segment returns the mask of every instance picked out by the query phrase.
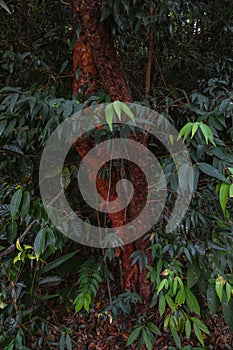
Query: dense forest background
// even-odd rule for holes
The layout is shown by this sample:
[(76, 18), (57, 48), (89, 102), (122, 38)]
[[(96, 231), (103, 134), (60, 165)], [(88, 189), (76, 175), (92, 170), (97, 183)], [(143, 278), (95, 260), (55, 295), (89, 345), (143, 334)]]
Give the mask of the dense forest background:
[[(233, 158), (232, 153), (233, 141), (233, 4), (231, 0), (208, 0), (198, 1), (184, 0), (164, 1), (117, 0), (89, 1), (0, 0), (0, 89), (0, 288), (0, 348), (5, 350), (22, 349), (100, 349), (104, 350), (121, 349), (232, 349), (233, 311)], [(57, 230), (49, 219), (42, 202), (39, 189), (39, 168), (41, 156), (47, 140), (58, 125), (73, 114), (91, 106), (120, 100), (147, 106), (163, 115), (178, 131), (190, 153), (194, 171), (194, 193), (186, 216), (172, 233), (166, 233), (166, 224), (173, 209), (179, 185), (185, 190), (189, 187), (188, 174), (177, 171), (172, 157), (152, 135), (142, 138), (140, 130), (127, 132), (127, 137), (147, 145), (156, 155), (165, 174), (168, 189), (165, 207), (158, 221), (144, 237), (126, 246), (104, 249), (91, 248), (72, 241)], [(93, 137), (89, 134), (81, 146), (71, 149), (64, 164), (61, 185), (72, 205), (84, 221), (100, 224), (99, 219), (84, 202), (78, 187), (78, 166), (86, 150), (93, 146)], [(125, 171), (134, 183), (138, 197), (128, 211), (130, 216), (136, 215), (135, 206), (141, 199), (141, 175), (135, 167), (125, 164)], [(116, 161), (113, 169), (106, 168), (98, 182), (105, 192), (120, 166)], [(109, 127), (97, 129), (99, 142), (120, 131)], [(119, 218), (109, 218), (109, 225), (114, 229)]]

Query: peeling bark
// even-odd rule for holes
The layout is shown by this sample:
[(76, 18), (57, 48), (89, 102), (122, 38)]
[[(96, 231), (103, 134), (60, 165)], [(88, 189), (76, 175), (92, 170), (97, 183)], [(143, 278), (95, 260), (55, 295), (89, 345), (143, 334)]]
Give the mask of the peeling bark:
[[(73, 0), (74, 10), (82, 24), (80, 36), (74, 48), (73, 70), (74, 76), (73, 90), (75, 94), (82, 86), (88, 85), (87, 93), (97, 93), (100, 87), (104, 87), (112, 101), (117, 100), (125, 102), (132, 102), (131, 93), (124, 78), (121, 68), (117, 59), (110, 30), (107, 23), (104, 22), (100, 23), (101, 15), (101, 0), (92, 0), (88, 1), (82, 0)], [(139, 273), (137, 264), (130, 266), (130, 255), (137, 249), (145, 249), (145, 241), (139, 240), (136, 247), (135, 243), (125, 245), (120, 257), (122, 262), (123, 272), (123, 289), (131, 289), (135, 288), (142, 291), (141, 297), (147, 296), (150, 288), (145, 281), (146, 269), (140, 274), (141, 280), (139, 282)], [(138, 168), (131, 164), (130, 173), (130, 179), (134, 186), (135, 193), (137, 194), (130, 205), (129, 212), (126, 218), (125, 210), (115, 213), (107, 214), (113, 228), (117, 228), (128, 222), (139, 213), (145, 200), (146, 196), (144, 191), (145, 183)], [(120, 178), (115, 168), (113, 168), (111, 174), (111, 184), (109, 192), (109, 178), (102, 178), (92, 179), (89, 174), (89, 181), (95, 181), (98, 191), (104, 199), (114, 200), (116, 197), (116, 184)], [(94, 145), (91, 137), (82, 141), (80, 146), (75, 148), (82, 159)], [(80, 68), (80, 74), (77, 82), (75, 75), (76, 70)], [(142, 287), (143, 284), (148, 289), (147, 293)], [(140, 142), (145, 142), (141, 134)], [(131, 139), (136, 138), (132, 134)], [(88, 170), (90, 165), (86, 164)], [(115, 252), (118, 256), (119, 250)]]
[(92, 0), (87, 2), (86, 0), (74, 0), (73, 2), (75, 10), (82, 24), (80, 36), (74, 48), (73, 72), (75, 73), (80, 68), (80, 76), (77, 82), (74, 74), (73, 92), (77, 93), (79, 88), (86, 84), (90, 85), (87, 92), (97, 92), (101, 84), (110, 96), (112, 100), (120, 100), (126, 102), (131, 102), (132, 100), (131, 94), (128, 88), (118, 61), (117, 60), (110, 29), (106, 22), (100, 23), (101, 17), (101, 0)]

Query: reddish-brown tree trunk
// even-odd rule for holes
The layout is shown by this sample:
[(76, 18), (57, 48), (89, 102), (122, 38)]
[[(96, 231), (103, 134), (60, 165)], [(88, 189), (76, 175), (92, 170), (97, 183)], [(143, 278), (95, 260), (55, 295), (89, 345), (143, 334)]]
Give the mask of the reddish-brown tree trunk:
[[(110, 30), (106, 22), (100, 23), (101, 15), (101, 0), (74, 0), (74, 25), (76, 22), (76, 15), (82, 24), (80, 36), (75, 45), (73, 53), (73, 69), (74, 75), (73, 90), (76, 94), (85, 84), (87, 87), (86, 93), (96, 93), (100, 87), (104, 87), (106, 91), (113, 101), (118, 100), (125, 102), (132, 102), (131, 94), (123, 75), (118, 61), (116, 55)], [(138, 276), (139, 277), (137, 265), (130, 267), (130, 255), (137, 249), (145, 249), (145, 242), (138, 240), (136, 249), (135, 243), (125, 245), (121, 256), (123, 271), (123, 288), (132, 289), (133, 287), (140, 288), (142, 298), (147, 297), (150, 290), (145, 279), (145, 268), (141, 276), (142, 279), (139, 284)], [(143, 185), (140, 180), (141, 176), (138, 169), (131, 165), (132, 177), (135, 193), (141, 193), (137, 199), (134, 199), (130, 207), (130, 212), (127, 218), (125, 218), (125, 210), (108, 215), (110, 221), (113, 227), (120, 227), (132, 218), (136, 216), (141, 207), (140, 201), (145, 199), (145, 194), (141, 189)], [(107, 196), (111, 200), (116, 198), (116, 185), (118, 178), (113, 168), (111, 176), (111, 188), (109, 194), (109, 179), (105, 178), (89, 179), (95, 180), (99, 192), (106, 200)], [(81, 142), (80, 146), (76, 148), (82, 159), (92, 146), (91, 138)], [(80, 73), (77, 81), (76, 76), (77, 69)], [(143, 285), (148, 289), (146, 293)], [(131, 138), (136, 138), (132, 134)]]
[(77, 93), (78, 89), (85, 84), (89, 85), (89, 90), (86, 92), (97, 92), (99, 86), (103, 86), (112, 99), (113, 100), (119, 100), (127, 102), (131, 102), (132, 100), (131, 94), (128, 88), (118, 61), (117, 60), (109, 26), (104, 22), (100, 23), (101, 17), (101, 0), (74, 0), (73, 2), (76, 15), (82, 24), (81, 32), (74, 48), (73, 72), (76, 73), (78, 68), (80, 71), (78, 82), (74, 76), (73, 92)]

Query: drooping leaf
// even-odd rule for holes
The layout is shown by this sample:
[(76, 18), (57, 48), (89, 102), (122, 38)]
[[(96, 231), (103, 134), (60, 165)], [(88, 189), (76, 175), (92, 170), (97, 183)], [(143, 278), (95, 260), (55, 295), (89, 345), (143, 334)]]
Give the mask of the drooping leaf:
[(141, 329), (142, 328), (138, 327), (134, 329), (131, 333), (127, 341), (126, 347), (127, 346), (128, 346), (132, 344), (139, 336), (140, 332), (141, 334)]
[(125, 103), (121, 103), (121, 108), (126, 115), (135, 123), (135, 117), (131, 110), (130, 109)]
[(4, 131), (7, 124), (7, 120), (5, 119), (1, 120), (0, 121), (0, 137), (2, 135)]
[(194, 331), (197, 338), (201, 344), (203, 347), (204, 345), (204, 340), (202, 336), (202, 333), (200, 329), (196, 323), (194, 323), (193, 328), (194, 326)]
[(176, 304), (180, 305), (184, 304), (185, 300), (185, 290), (184, 288), (180, 288), (176, 296), (175, 300)]
[(223, 291), (222, 300), (222, 305), (223, 313), (227, 323), (231, 330), (233, 330), (233, 301), (232, 297), (228, 303), (227, 296), (225, 290)]
[(198, 282), (201, 272), (200, 268), (198, 264), (194, 259), (192, 264), (188, 264), (187, 273), (187, 284), (189, 289), (191, 288)]
[(73, 257), (77, 252), (75, 251), (66, 254), (50, 262), (38, 271), (38, 272), (40, 275), (53, 269), (54, 269), (62, 264)]
[(164, 313), (165, 309), (165, 299), (164, 295), (161, 295), (159, 298), (159, 313), (161, 318)]
[(192, 129), (191, 140), (193, 138), (195, 134), (198, 129), (200, 123), (199, 122), (195, 122), (192, 127)]
[(178, 140), (182, 137), (184, 142), (188, 136), (191, 132), (193, 125), (193, 123), (191, 122), (189, 122), (180, 130)]
[(147, 327), (155, 334), (160, 336), (161, 335), (161, 331), (159, 329), (155, 324), (151, 322), (147, 322)]
[(173, 327), (169, 328), (171, 329), (171, 332), (176, 345), (179, 350), (181, 347), (181, 342), (180, 338), (178, 334)]
[(150, 334), (148, 334), (147, 330), (144, 328), (142, 332), (143, 334), (143, 339), (146, 346), (148, 350), (152, 350), (152, 342), (150, 336)]
[(62, 334), (60, 338), (59, 344), (60, 350), (64, 350), (65, 348), (65, 334), (63, 331)]
[(113, 103), (113, 107), (119, 119), (120, 121), (121, 119), (121, 107), (122, 103), (119, 101), (114, 101)]
[(224, 215), (226, 215), (226, 206), (228, 198), (229, 193), (230, 185), (224, 182), (222, 182), (220, 188), (219, 195), (221, 208), (222, 208)]
[(173, 312), (175, 312), (176, 308), (176, 307), (171, 297), (167, 294), (165, 294), (165, 299), (167, 303)]
[(187, 338), (189, 338), (191, 334), (191, 323), (189, 319), (187, 319), (185, 323), (185, 334)]
[(105, 117), (110, 130), (112, 132), (113, 127), (112, 125), (114, 112), (113, 107), (114, 106), (110, 103), (111, 104), (107, 104), (105, 108)]
[(227, 281), (226, 286), (226, 291), (227, 301), (229, 302), (231, 298), (231, 296), (233, 293), (233, 288)]
[(195, 296), (189, 288), (185, 287), (186, 302), (188, 307), (190, 311), (195, 313), (199, 315), (200, 315), (200, 307), (196, 297)]
[(208, 285), (207, 294), (208, 307), (209, 307), (211, 313), (213, 314), (217, 313), (218, 309), (220, 305), (219, 299), (216, 293), (215, 286), (213, 284), (210, 284)]
[(197, 164), (199, 169), (206, 174), (219, 180), (224, 182), (229, 183), (229, 182), (219, 170), (211, 165), (207, 163), (199, 163)]
[(46, 228), (42, 228), (37, 234), (34, 243), (34, 250), (36, 255), (39, 256), (44, 252), (46, 245)]
[(10, 211), (12, 219), (13, 221), (17, 215), (19, 211), (19, 208), (21, 203), (22, 195), (23, 193), (21, 188), (20, 187), (14, 194), (11, 199), (10, 206)]
[(69, 334), (67, 332), (66, 337), (66, 344), (67, 350), (72, 350), (72, 344), (71, 339)]
[(215, 147), (217, 145), (214, 143), (213, 134), (211, 130), (208, 125), (201, 123), (199, 125), (205, 138), (206, 143), (207, 145), (209, 140)]
[(224, 284), (223, 278), (221, 276), (219, 277), (218, 277), (215, 283), (215, 289), (220, 301), (222, 301), (222, 297)]
[(233, 196), (233, 184), (231, 184), (229, 190), (229, 197), (232, 198)]
[(23, 219), (28, 215), (30, 208), (30, 201), (31, 203), (30, 193), (27, 191), (26, 190), (23, 194), (21, 208), (20, 212), (21, 216)]

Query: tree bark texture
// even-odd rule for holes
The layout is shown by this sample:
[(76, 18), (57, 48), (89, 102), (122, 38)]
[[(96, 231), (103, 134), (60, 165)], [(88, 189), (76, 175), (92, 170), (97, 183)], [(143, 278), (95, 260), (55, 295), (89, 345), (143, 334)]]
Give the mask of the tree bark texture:
[[(73, 53), (73, 71), (74, 75), (73, 88), (73, 92), (77, 93), (82, 86), (87, 85), (86, 94), (97, 93), (100, 87), (104, 87), (112, 101), (117, 100), (124, 102), (132, 102), (132, 98), (131, 93), (127, 85), (117, 58), (109, 26), (104, 22), (100, 23), (101, 15), (101, 0), (74, 0), (74, 28), (76, 23), (76, 15), (82, 24), (81, 33), (75, 45)], [(147, 243), (141, 239), (136, 242), (125, 245), (120, 257), (122, 262), (123, 272), (123, 289), (131, 289), (136, 288), (139, 292), (143, 300), (148, 300), (150, 293), (150, 287), (146, 277), (146, 268), (139, 274), (137, 265), (130, 266), (130, 255), (137, 249), (145, 251)], [(130, 222), (131, 218), (135, 218), (142, 208), (142, 204), (145, 203), (146, 194), (143, 189), (142, 176), (139, 168), (132, 163), (130, 166), (130, 178), (134, 187), (134, 191), (137, 195), (133, 198), (126, 217), (125, 209), (116, 213), (108, 214), (108, 218), (111, 223), (112, 227), (117, 229), (125, 223)], [(116, 185), (119, 179), (120, 179), (115, 168), (111, 169), (111, 185), (109, 190), (109, 177), (93, 179), (91, 177), (91, 172), (89, 172), (89, 181), (95, 181), (98, 191), (104, 199), (113, 200), (116, 198)], [(89, 138), (80, 142), (76, 143), (75, 147), (82, 160), (85, 156), (94, 145), (94, 141), (92, 137)], [(145, 144), (145, 137), (140, 133), (135, 135), (131, 134), (130, 138)], [(77, 81), (75, 72), (79, 69), (79, 78)], [(87, 172), (90, 165), (86, 164)], [(117, 256), (120, 250), (115, 252)]]
[[(89, 85), (87, 92), (93, 93), (98, 91), (99, 86), (103, 86), (113, 101), (118, 100), (128, 102), (132, 101), (130, 90), (128, 88), (118, 61), (117, 60), (110, 29), (107, 23), (105, 22), (100, 23), (101, 17), (101, 0), (75, 0), (73, 1), (75, 12), (75, 16), (77, 16), (82, 25), (81, 33), (75, 45), (73, 55), (73, 69), (74, 77), (73, 90), (76, 94), (79, 88), (85, 84)], [(77, 69), (80, 69), (80, 74), (78, 82), (75, 77)]]

